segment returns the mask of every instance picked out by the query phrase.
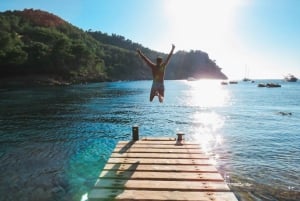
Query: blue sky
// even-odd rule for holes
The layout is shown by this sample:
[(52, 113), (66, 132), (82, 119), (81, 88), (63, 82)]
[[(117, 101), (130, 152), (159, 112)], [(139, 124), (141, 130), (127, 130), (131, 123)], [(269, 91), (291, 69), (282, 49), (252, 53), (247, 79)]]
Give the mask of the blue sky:
[(109, 34), (114, 33), (125, 37), (157, 51), (169, 52), (172, 43), (176, 44), (176, 50), (201, 50), (207, 52), (211, 59), (215, 60), (225, 74), (231, 79), (240, 79), (244, 77), (246, 69), (250, 78), (282, 78), (284, 74), (292, 73), (300, 78), (300, 0), (62, 0), (53, 0), (49, 1), (35, 0), (1, 0), (0, 11), (13, 10), (21, 10), (28, 8), (41, 9), (57, 15), (76, 26), (85, 30), (91, 29), (95, 31), (101, 31)]

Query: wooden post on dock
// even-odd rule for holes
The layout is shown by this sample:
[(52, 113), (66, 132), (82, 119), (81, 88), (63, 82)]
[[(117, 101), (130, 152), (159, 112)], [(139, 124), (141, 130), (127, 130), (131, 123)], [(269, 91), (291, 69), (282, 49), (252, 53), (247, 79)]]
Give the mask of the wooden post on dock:
[(134, 141), (138, 141), (139, 139), (139, 127), (136, 125), (132, 127), (132, 140)]
[(183, 136), (186, 134), (179, 132), (181, 133), (177, 133), (177, 143), (182, 143), (183, 139)]

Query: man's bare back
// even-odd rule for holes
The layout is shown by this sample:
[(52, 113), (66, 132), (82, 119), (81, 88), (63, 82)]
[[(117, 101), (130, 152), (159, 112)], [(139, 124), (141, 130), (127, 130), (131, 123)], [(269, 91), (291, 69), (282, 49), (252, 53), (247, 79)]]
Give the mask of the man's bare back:
[(175, 45), (172, 45), (172, 48), (165, 62), (163, 60), (160, 56), (156, 59), (156, 63), (154, 63), (148, 58), (138, 49), (137, 48), (137, 52), (139, 55), (146, 63), (151, 69), (152, 71), (153, 81), (150, 94), (150, 101), (152, 101), (155, 96), (158, 96), (160, 102), (162, 103), (164, 98), (164, 78), (166, 67), (167, 66), (175, 48)]

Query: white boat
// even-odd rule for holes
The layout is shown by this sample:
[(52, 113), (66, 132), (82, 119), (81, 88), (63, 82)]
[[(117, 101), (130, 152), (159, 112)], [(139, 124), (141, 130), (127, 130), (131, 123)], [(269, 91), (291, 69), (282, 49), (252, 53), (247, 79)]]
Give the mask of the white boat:
[(289, 82), (295, 82), (299, 79), (298, 78), (291, 74), (289, 74), (283, 78), (285, 79), (285, 80)]

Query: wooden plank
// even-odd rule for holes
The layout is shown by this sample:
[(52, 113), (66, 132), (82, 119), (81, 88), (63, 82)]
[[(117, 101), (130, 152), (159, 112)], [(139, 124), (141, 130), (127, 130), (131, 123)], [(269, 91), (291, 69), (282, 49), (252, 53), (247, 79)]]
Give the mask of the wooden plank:
[(102, 171), (99, 177), (102, 178), (106, 178), (127, 179), (135, 179), (156, 180), (170, 180), (181, 181), (179, 180), (188, 181), (225, 181), (219, 173), (211, 173), (189, 172), (175, 172), (177, 173), (171, 172), (152, 172), (130, 171), (109, 171), (103, 170), (105, 171)]
[(204, 154), (195, 154), (175, 153), (177, 154), (169, 153), (112, 153), (111, 156), (111, 158), (125, 158), (123, 157), (130, 158), (164, 158), (169, 159), (167, 158), (174, 159), (172, 158), (183, 159), (208, 159), (208, 157)]
[(156, 165), (150, 164), (146, 165), (140, 164), (136, 166), (134, 166), (131, 164), (113, 164), (107, 163), (103, 169), (104, 170), (108, 171), (109, 170), (118, 170), (137, 171), (151, 171), (170, 172), (174, 172), (172, 173), (181, 172), (213, 172), (217, 173), (218, 172), (216, 168), (214, 166), (210, 165), (202, 165), (204, 166), (196, 165)]
[(140, 140), (145, 141), (176, 141), (176, 138), (168, 137), (161, 137), (157, 138), (153, 137), (145, 137)]
[(126, 190), (104, 189), (93, 189), (89, 195), (89, 201), (118, 200), (132, 200), (145, 201), (154, 200), (161, 201), (170, 200), (177, 201), (175, 200), (203, 201), (238, 201), (232, 192), (199, 192), (177, 191), (158, 191), (136, 190)]
[(169, 164), (178, 165), (185, 165), (183, 164), (192, 165), (211, 165), (212, 163), (210, 160), (206, 159), (162, 159), (136, 158), (110, 158), (107, 163), (117, 163), (132, 164), (136, 163), (143, 164), (160, 164), (171, 165)]
[(157, 153), (204, 153), (200, 150), (202, 149), (171, 149), (173, 148), (168, 149), (150, 148), (151, 147), (147, 148), (143, 147), (137, 148), (129, 148), (125, 150), (125, 149), (118, 147), (117, 146), (114, 150), (114, 152), (123, 153)]
[(168, 148), (179, 149), (183, 149), (187, 148), (194, 149), (200, 149), (200, 147), (199, 145), (189, 144), (184, 145), (168, 144), (136, 144), (129, 144), (131, 145), (125, 144), (117, 144), (116, 147), (119, 148), (125, 148), (123, 149), (130, 148), (146, 148), (148, 147), (153, 148), (170, 149)]
[(129, 180), (107, 179), (98, 179), (95, 185), (96, 188), (114, 188), (136, 190), (158, 190), (169, 191), (173, 190), (182, 191), (220, 191), (225, 192), (230, 191), (229, 187), (223, 182), (217, 182), (205, 181), (201, 182), (181, 181), (166, 181), (144, 180)]
[[(170, 145), (174, 145), (176, 144), (176, 140), (171, 140), (173, 141), (167, 140), (143, 140), (141, 141), (129, 141), (131, 142), (125, 141), (120, 141), (117, 143), (121, 145), (125, 145), (142, 144), (146, 145), (155, 144), (159, 144)], [(185, 145), (195, 145), (199, 146), (199, 143), (192, 142), (186, 141), (181, 142)]]

